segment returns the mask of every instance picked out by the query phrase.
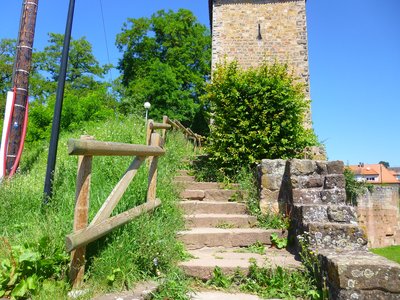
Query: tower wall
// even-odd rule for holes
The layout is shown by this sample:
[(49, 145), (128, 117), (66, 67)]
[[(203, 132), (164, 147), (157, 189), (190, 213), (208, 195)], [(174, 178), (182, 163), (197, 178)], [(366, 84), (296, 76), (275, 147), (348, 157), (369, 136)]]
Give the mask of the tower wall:
[[(306, 4), (304, 0), (210, 0), (213, 45), (212, 50), (212, 62), (214, 70), (217, 63), (222, 62), (225, 58), (229, 60), (236, 59), (242, 67), (246, 68), (259, 66), (264, 60), (270, 62), (278, 61), (287, 64), (293, 68), (294, 74), (306, 84), (306, 96), (309, 100), (309, 74), (307, 40), (306, 13)], [(262, 39), (258, 38), (260, 33)]]

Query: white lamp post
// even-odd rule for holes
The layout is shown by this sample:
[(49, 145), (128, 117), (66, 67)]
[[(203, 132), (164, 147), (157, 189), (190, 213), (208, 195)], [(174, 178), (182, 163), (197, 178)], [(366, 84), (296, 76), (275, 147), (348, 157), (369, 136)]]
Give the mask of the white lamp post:
[(145, 110), (146, 108), (146, 112), (145, 119), (147, 125), (148, 116), (148, 112), (151, 106), (152, 105), (148, 102), (145, 102), (144, 105)]

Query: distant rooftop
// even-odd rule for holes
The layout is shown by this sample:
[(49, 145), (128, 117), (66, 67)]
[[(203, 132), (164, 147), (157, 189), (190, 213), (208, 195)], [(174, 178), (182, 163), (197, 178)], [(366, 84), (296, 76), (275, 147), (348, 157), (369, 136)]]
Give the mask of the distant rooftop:
[[(379, 183), (396, 183), (400, 184), (400, 182), (396, 177), (396, 171), (392, 170), (394, 168), (388, 169), (383, 165), (381, 164), (360, 164), (358, 165), (352, 165), (348, 166), (349, 168), (355, 175), (368, 176), (378, 175), (377, 180), (375, 181), (368, 181), (368, 182), (381, 184)], [(400, 171), (400, 168), (396, 168), (397, 169)]]

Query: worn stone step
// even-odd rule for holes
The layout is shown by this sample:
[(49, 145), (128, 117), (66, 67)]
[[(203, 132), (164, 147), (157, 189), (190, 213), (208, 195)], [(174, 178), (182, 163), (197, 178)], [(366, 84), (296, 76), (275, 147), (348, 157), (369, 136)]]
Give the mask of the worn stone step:
[(305, 224), (305, 228), (304, 230), (308, 232), (310, 236), (310, 246), (314, 248), (323, 249), (330, 249), (353, 250), (366, 250), (368, 241), (365, 233), (358, 225), (354, 224), (332, 223), (320, 223), (317, 222)]
[(396, 263), (385, 258), (366, 251), (348, 251), (336, 252), (328, 250), (320, 250), (319, 255), (330, 292), (330, 299), (400, 299), (400, 264)]
[(189, 228), (200, 227), (206, 227), (229, 228), (250, 228), (255, 226), (257, 222), (257, 218), (254, 216), (239, 214), (237, 215), (233, 214), (197, 214), (193, 215), (185, 215), (185, 220), (186, 224)]
[(242, 202), (244, 197), (242, 191), (230, 190), (213, 189), (199, 190), (194, 190), (186, 189), (179, 194), (182, 199), (190, 200), (213, 201), (220, 201), (224, 202), (235, 201)]
[(204, 201), (181, 201), (179, 205), (183, 210), (187, 214), (196, 214), (213, 213), (220, 214), (218, 213), (231, 214), (247, 214), (247, 205), (243, 203), (229, 202)]
[(192, 170), (178, 170), (177, 172), (178, 176), (191, 176), (193, 172)]
[(340, 205), (332, 205), (310, 204), (297, 204), (293, 206), (292, 217), (296, 220), (302, 220), (303, 223), (320, 222), (335, 222), (342, 223), (357, 224), (357, 214), (355, 208), (350, 206)]
[[(216, 291), (202, 291), (200, 292), (193, 292), (189, 294), (189, 299), (194, 300), (262, 300), (258, 296), (250, 294), (238, 293), (228, 293)], [(275, 299), (271, 299), (269, 300), (273, 300)]]
[(262, 267), (275, 268), (279, 266), (286, 269), (298, 269), (302, 268), (301, 262), (297, 261), (294, 256), (286, 250), (279, 250), (275, 248), (267, 248), (264, 254), (251, 253), (249, 248), (243, 248), (235, 247), (231, 248), (219, 247), (209, 248), (205, 247), (200, 249), (193, 250), (189, 250), (189, 252), (194, 258), (188, 261), (179, 263), (179, 266), (187, 275), (204, 280), (210, 279), (216, 266), (220, 267), (224, 274), (231, 275), (238, 269), (245, 274), (248, 274), (250, 265), (251, 265), (250, 260), (254, 260), (258, 266)]
[(233, 189), (235, 190), (239, 188), (239, 184), (233, 184), (227, 185), (222, 183), (216, 182), (201, 182), (175, 181), (176, 184), (180, 187), (191, 190), (197, 190), (218, 189)]
[(217, 247), (221, 246), (230, 247), (245, 247), (253, 244), (259, 242), (264, 244), (271, 245), (271, 241), (270, 237), (272, 233), (277, 233), (280, 237), (288, 235), (285, 231), (274, 229), (246, 228), (220, 229), (221, 228), (195, 228), (185, 231), (180, 231), (177, 235), (179, 239), (185, 244), (187, 249), (197, 249), (205, 247)]
[(174, 181), (180, 183), (178, 182), (189, 183), (195, 182), (195, 176), (184, 175), (174, 176)]

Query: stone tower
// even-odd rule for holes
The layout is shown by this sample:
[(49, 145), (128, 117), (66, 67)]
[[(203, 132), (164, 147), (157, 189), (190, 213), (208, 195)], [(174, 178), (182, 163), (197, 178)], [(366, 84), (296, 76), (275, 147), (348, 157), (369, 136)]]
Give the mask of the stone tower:
[(272, 62), (276, 60), (287, 63), (292, 67), (295, 75), (305, 82), (306, 88), (306, 96), (309, 100), (309, 74), (307, 40), (306, 13), (306, 0), (209, 0), (211, 27), (212, 25), (212, 64), (214, 68), (217, 63), (225, 59), (236, 59), (243, 68), (256, 67), (265, 60)]

